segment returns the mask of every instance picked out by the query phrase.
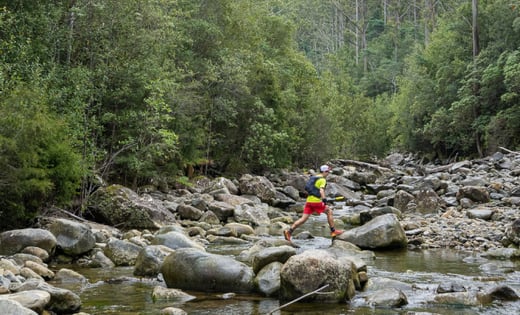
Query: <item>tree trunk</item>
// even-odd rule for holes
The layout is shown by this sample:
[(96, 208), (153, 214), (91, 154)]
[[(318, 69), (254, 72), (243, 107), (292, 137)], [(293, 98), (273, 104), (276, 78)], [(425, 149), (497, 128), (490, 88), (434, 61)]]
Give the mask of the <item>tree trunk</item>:
[[(478, 0), (472, 0), (472, 32), (473, 54), (473, 62), (475, 69), (479, 50), (479, 37), (478, 14)], [(477, 81), (473, 85), (473, 93), (476, 97), (477, 103), (473, 105), (473, 111), (474, 119), (477, 119), (479, 115), (479, 100), (478, 96), (479, 92), (479, 87)], [(475, 132), (475, 139), (476, 147), (480, 157), (484, 156), (483, 155), (480, 132), (477, 129)], [(476, 73), (476, 68), (474, 72)]]

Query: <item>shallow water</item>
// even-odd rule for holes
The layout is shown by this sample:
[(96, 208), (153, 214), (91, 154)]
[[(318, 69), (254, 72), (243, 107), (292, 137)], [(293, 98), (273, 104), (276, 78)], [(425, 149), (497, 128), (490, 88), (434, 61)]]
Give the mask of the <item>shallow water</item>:
[[(367, 261), (369, 278), (380, 277), (394, 279), (414, 286), (412, 290), (404, 292), (408, 299), (408, 305), (401, 308), (388, 309), (367, 307), (363, 302), (363, 292), (356, 292), (356, 296), (347, 304), (295, 303), (276, 311), (284, 303), (275, 298), (267, 298), (260, 295), (239, 295), (226, 299), (219, 293), (185, 292), (198, 297), (194, 300), (185, 303), (161, 301), (153, 302), (151, 295), (153, 287), (157, 285), (165, 286), (160, 280), (137, 279), (132, 276), (133, 267), (120, 267), (112, 269), (75, 269), (90, 279), (87, 286), (67, 287), (80, 295), (83, 304), (81, 311), (92, 314), (159, 314), (161, 309), (171, 306), (181, 308), (189, 314), (201, 315), (208, 314), (274, 314), (282, 315), (293, 314), (352, 314), (356, 315), (367, 314), (408, 314), (408, 312), (427, 312), (448, 315), (499, 314), (520, 314), (520, 302), (496, 302), (490, 305), (475, 307), (456, 305), (449, 306), (426, 303), (440, 283), (460, 283), (470, 290), (480, 291), (501, 284), (509, 285), (520, 294), (520, 261), (485, 260), (474, 253), (463, 252), (446, 249), (435, 250), (411, 250), (377, 251), (375, 260)], [(331, 240), (327, 236), (328, 228), (324, 215), (319, 217), (314, 216), (296, 232), (309, 231), (316, 238), (305, 240), (293, 240), (302, 247), (298, 251), (314, 248), (325, 248), (331, 245)], [(207, 248), (209, 252), (235, 256), (252, 245), (215, 246)], [(272, 235), (265, 236), (281, 238), (281, 231), (261, 231)]]

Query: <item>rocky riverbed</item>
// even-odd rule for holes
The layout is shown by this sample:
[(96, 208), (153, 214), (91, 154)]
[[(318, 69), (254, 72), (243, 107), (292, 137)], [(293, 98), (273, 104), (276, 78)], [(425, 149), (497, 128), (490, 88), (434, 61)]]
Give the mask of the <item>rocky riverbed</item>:
[[(111, 268), (117, 266), (134, 266), (134, 275), (141, 277), (163, 277), (166, 283), (158, 289), (157, 297), (172, 295), (189, 300), (182, 290), (193, 290), (257, 292), (263, 295), (289, 300), (315, 289), (327, 278), (332, 294), (319, 299), (338, 302), (349, 300), (367, 287), (366, 260), (373, 259), (374, 251), (390, 248), (449, 248), (474, 251), (486, 257), (516, 259), (520, 257), (520, 189), (518, 176), (520, 172), (520, 155), (498, 153), (482, 159), (463, 161), (444, 165), (422, 164), (410, 156), (394, 154), (376, 164), (340, 159), (328, 162), (334, 168), (328, 179), (327, 193), (330, 197), (343, 196), (345, 201), (333, 207), (345, 210), (336, 219), (338, 226), (344, 226), (347, 231), (336, 239), (328, 249), (297, 252), (279, 235), (259, 232), (263, 229), (281, 231), (299, 217), (304, 202), (303, 188), (308, 175), (301, 172), (278, 171), (262, 176), (246, 174), (237, 179), (219, 178), (199, 178), (192, 186), (160, 190), (155, 187), (143, 187), (136, 191), (117, 185), (102, 186), (90, 197), (87, 210), (81, 217), (56, 209), (41, 217), (37, 226), (28, 229), (7, 231), (0, 234), (0, 305), (14, 308), (13, 314), (27, 314), (53, 312), (57, 314), (73, 313), (81, 310), (81, 301), (73, 291), (58, 288), (60, 281), (81, 283), (89, 280), (65, 268), (58, 270), (47, 268), (50, 262), (68, 263), (95, 268)], [(470, 297), (462, 297), (471, 303), (486, 303), (506, 296), (514, 300), (519, 298), (510, 288), (493, 287), (486, 292), (476, 292)], [(236, 259), (207, 253), (205, 247), (218, 243), (248, 247)], [(386, 301), (383, 307), (397, 307), (406, 301), (399, 292), (380, 292), (367, 299), (383, 295)], [(313, 265), (317, 258), (320, 262), (320, 268), (311, 272), (323, 277), (302, 280), (298, 268)], [(328, 279), (328, 275), (339, 273), (345, 276)], [(163, 314), (172, 314), (183, 311), (168, 309)], [(163, 292), (164, 286), (176, 291)]]

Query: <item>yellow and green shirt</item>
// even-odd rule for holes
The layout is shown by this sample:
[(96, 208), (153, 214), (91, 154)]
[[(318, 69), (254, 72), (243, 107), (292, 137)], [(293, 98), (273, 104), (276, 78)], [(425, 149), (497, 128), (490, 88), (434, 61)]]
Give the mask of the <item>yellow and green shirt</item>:
[[(326, 179), (323, 177), (316, 179), (315, 186), (319, 189), (325, 189), (325, 188), (327, 184)], [(308, 202), (320, 202), (322, 201), (321, 198), (314, 196), (309, 194), (306, 200)]]

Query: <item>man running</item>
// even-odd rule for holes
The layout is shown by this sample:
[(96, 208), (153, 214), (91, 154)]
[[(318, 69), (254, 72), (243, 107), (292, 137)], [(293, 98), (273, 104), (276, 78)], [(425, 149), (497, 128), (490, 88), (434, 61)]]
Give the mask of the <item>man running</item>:
[(306, 222), (310, 215), (314, 213), (320, 214), (325, 212), (327, 216), (327, 220), (330, 228), (331, 233), (331, 237), (335, 238), (334, 237), (344, 232), (345, 231), (339, 230), (334, 229), (334, 222), (332, 210), (325, 202), (326, 198), (325, 190), (327, 183), (326, 178), (330, 172), (331, 168), (327, 165), (322, 165), (320, 168), (320, 173), (318, 176), (319, 178), (315, 181), (314, 185), (319, 191), (319, 197), (311, 194), (308, 195), (304, 208), (302, 217), (293, 223), (290, 229), (284, 231), (284, 236), (287, 241), (291, 242), (291, 237), (295, 229)]

